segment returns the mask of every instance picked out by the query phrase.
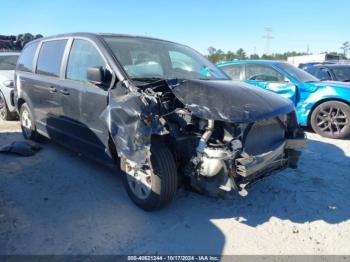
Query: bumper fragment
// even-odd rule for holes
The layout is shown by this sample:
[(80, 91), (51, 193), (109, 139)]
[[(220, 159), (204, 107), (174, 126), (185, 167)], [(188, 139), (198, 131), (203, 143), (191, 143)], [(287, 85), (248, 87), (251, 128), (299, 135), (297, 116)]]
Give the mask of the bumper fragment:
[(284, 142), (274, 150), (265, 153), (260, 155), (252, 156), (247, 155), (247, 156), (240, 158), (236, 159), (236, 173), (241, 176), (246, 178), (254, 174), (259, 173), (263, 170), (265, 169), (272, 164), (280, 162), (282, 168), (285, 162), (285, 159), (283, 158), (284, 152), (286, 146), (286, 142)]
[(286, 142), (286, 149), (301, 149), (306, 147), (306, 139), (304, 138), (298, 138), (294, 139), (287, 139)]

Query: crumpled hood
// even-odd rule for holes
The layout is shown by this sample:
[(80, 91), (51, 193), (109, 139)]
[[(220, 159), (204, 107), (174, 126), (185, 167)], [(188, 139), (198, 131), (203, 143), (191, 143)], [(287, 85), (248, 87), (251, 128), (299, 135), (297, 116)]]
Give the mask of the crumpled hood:
[(272, 92), (241, 82), (236, 81), (216, 80), (184, 80), (182, 81), (171, 81), (168, 83), (176, 97), (190, 109), (193, 114), (200, 118), (217, 120), (234, 123), (251, 122), (257, 121), (288, 113), (294, 111), (294, 106), (290, 100)]

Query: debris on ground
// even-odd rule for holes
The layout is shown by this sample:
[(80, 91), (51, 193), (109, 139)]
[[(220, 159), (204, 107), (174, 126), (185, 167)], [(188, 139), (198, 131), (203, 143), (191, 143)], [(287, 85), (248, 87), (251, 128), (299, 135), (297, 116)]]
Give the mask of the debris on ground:
[(35, 155), (41, 148), (39, 145), (31, 141), (15, 141), (0, 148), (0, 153), (9, 153), (27, 157)]

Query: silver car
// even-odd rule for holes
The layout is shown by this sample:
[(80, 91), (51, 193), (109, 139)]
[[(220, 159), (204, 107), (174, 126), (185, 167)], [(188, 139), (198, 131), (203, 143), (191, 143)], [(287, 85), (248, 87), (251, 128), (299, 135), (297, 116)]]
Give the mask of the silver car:
[(17, 115), (13, 97), (14, 97), (13, 90), (14, 70), (20, 53), (12, 52), (5, 52), (0, 54), (0, 118), (4, 120), (11, 120), (17, 118)]

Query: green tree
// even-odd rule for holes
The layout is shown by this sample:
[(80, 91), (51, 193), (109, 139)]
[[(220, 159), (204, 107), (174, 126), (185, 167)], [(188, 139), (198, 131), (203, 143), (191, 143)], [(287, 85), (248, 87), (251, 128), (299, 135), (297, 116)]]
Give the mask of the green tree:
[(344, 57), (347, 57), (347, 54), (350, 49), (350, 45), (348, 41), (344, 42), (340, 48), (342, 51), (343, 49), (343, 53)]
[[(245, 52), (242, 48), (239, 48), (236, 52), (228, 51), (226, 53), (220, 49), (217, 49), (213, 47), (209, 47), (208, 50), (208, 56), (207, 54), (208, 59), (214, 63), (217, 63), (221, 61), (225, 61), (236, 60), (236, 59), (241, 60), (249, 59), (256, 60), (262, 59), (267, 60), (287, 60), (288, 57), (293, 56), (297, 56), (306, 55), (306, 53), (302, 52), (296, 52), (296, 51), (280, 53), (275, 53), (270, 55), (264, 54), (261, 57), (257, 54), (252, 54), (248, 57)], [(339, 53), (340, 57), (344, 57), (344, 55)], [(349, 45), (349, 49), (350, 51), (350, 47)]]
[(238, 58), (237, 57), (235, 53), (231, 51), (228, 51), (225, 56), (225, 60), (228, 61), (234, 60)]
[(211, 55), (212, 55), (216, 53), (216, 49), (213, 47), (209, 47), (207, 50), (210, 56)]
[(258, 54), (251, 54), (249, 58), (249, 59), (254, 60), (259, 60), (260, 58)]
[(237, 59), (242, 60), (243, 60), (247, 58), (246, 55), (245, 51), (241, 48), (239, 48), (236, 52)]
[(208, 49), (208, 53), (209, 53), (207, 57), (211, 62), (216, 63), (220, 62), (221, 61), (225, 60), (225, 56), (226, 54), (220, 49), (218, 49), (218, 50), (213, 47), (209, 47)]

